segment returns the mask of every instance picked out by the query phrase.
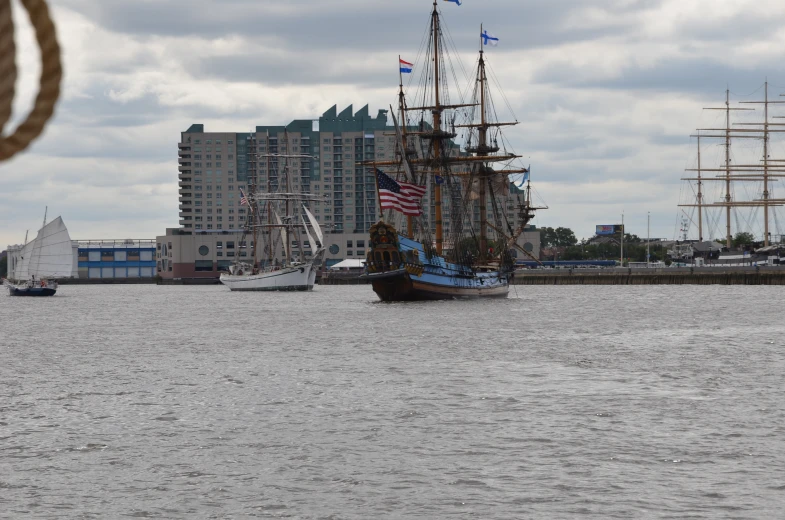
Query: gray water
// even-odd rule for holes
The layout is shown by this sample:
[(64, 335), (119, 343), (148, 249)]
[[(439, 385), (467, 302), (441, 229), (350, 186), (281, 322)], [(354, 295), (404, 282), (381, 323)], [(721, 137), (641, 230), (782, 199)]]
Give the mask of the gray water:
[(783, 518), (785, 505), (785, 337), (782, 324), (781, 287), (704, 286), (514, 287), (508, 300), (399, 304), (379, 304), (369, 287), (320, 287), (308, 294), (231, 293), (222, 287), (62, 286), (55, 298), (0, 298), (0, 518), (291, 518), (314, 519), (423, 518), (517, 519), (522, 518)]

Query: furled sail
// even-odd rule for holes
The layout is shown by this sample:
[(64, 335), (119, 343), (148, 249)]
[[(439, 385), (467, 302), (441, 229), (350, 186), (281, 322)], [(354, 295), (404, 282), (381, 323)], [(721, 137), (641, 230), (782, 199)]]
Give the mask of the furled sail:
[(28, 270), (28, 274), (41, 278), (56, 278), (71, 277), (73, 268), (73, 255), (72, 242), (67, 229), (60, 216), (40, 229), (35, 240)]
[(316, 242), (310, 233), (306, 224), (305, 220), (301, 215), (300, 217), (311, 249), (311, 255), (315, 255), (317, 251), (317, 246)]
[[(277, 224), (280, 226), (282, 242), (284, 246), (285, 255), (288, 250), (288, 233), (286, 229), (283, 225), (281, 218), (277, 212), (273, 211), (276, 219)], [(288, 259), (285, 260), (288, 262)]]
[(307, 216), (308, 216), (309, 221), (314, 229), (316, 237), (319, 241), (320, 245), (324, 246), (323, 234), (320, 227), (318, 223), (307, 207), (303, 206)]

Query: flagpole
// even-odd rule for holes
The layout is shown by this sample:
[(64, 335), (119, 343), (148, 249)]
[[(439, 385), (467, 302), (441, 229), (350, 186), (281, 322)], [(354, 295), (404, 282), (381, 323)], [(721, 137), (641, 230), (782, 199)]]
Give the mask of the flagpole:
[(402, 91), (402, 72), (401, 68), (402, 68), (401, 60), (401, 56), (399, 54), (399, 62), (398, 66), (399, 70), (399, 75), (400, 87)]
[(383, 221), (383, 212), (381, 206), (379, 189), (378, 170), (374, 161), (373, 169), (373, 173), (375, 181), (377, 200), (378, 208), (380, 217), (380, 221)]

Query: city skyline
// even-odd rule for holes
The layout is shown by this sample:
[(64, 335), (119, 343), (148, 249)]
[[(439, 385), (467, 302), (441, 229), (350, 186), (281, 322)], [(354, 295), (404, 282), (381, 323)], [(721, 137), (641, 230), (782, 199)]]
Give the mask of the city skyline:
[[(53, 121), (31, 148), (0, 167), (0, 245), (22, 243), (27, 228), (34, 237), (48, 205), (51, 218), (61, 214), (75, 239), (151, 238), (178, 224), (178, 180), (176, 146), (181, 131), (193, 123), (204, 123), (212, 132), (251, 130), (258, 124), (285, 124), (296, 119), (316, 119), (331, 106), (369, 106), (372, 113), (395, 102), (398, 54), (415, 64), (414, 78), (424, 65), (416, 53), (426, 27), (429, 2), (412, 0), (390, 3), (349, 0), (328, 3), (302, 0), (279, 5), (269, 2), (142, 2), (61, 0), (51, 5), (64, 54), (65, 88)], [(535, 219), (536, 226), (571, 227), (579, 238), (592, 236), (595, 224), (618, 224), (624, 211), (627, 230), (644, 237), (648, 211), (652, 217), (651, 235), (672, 239), (678, 228), (679, 180), (694, 154), (690, 133), (713, 120), (701, 108), (722, 104), (726, 86), (737, 99), (754, 94), (768, 77), (776, 96), (785, 91), (779, 68), (785, 34), (776, 24), (785, 7), (744, 2), (600, 1), (589, 7), (577, 0), (552, 3), (466, 0), (461, 6), (439, 1), (460, 64), (468, 71), (476, 57), (481, 21), (501, 42), (486, 54), (520, 125), (507, 133), (516, 151), (531, 163), (535, 188), (550, 208)], [(32, 102), (38, 75), (33, 39), (24, 13), (14, 4), (20, 74), (14, 121), (18, 122)]]

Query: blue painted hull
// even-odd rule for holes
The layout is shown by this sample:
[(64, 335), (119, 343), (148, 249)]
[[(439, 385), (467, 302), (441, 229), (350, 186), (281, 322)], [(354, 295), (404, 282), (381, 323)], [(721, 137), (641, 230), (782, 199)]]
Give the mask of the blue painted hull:
[(52, 296), (56, 293), (56, 289), (45, 287), (9, 287), (9, 291), (11, 296)]
[[(412, 301), (483, 298), (488, 297), (508, 297), (509, 281), (514, 274), (491, 270), (483, 271), (476, 271), (470, 268), (446, 262), (443, 257), (426, 258), (422, 244), (417, 241), (398, 235), (398, 248), (401, 258), (406, 259), (401, 265), (388, 264), (374, 266), (363, 276), (370, 281), (374, 290), (382, 301)], [(373, 261), (373, 250), (369, 262)]]

